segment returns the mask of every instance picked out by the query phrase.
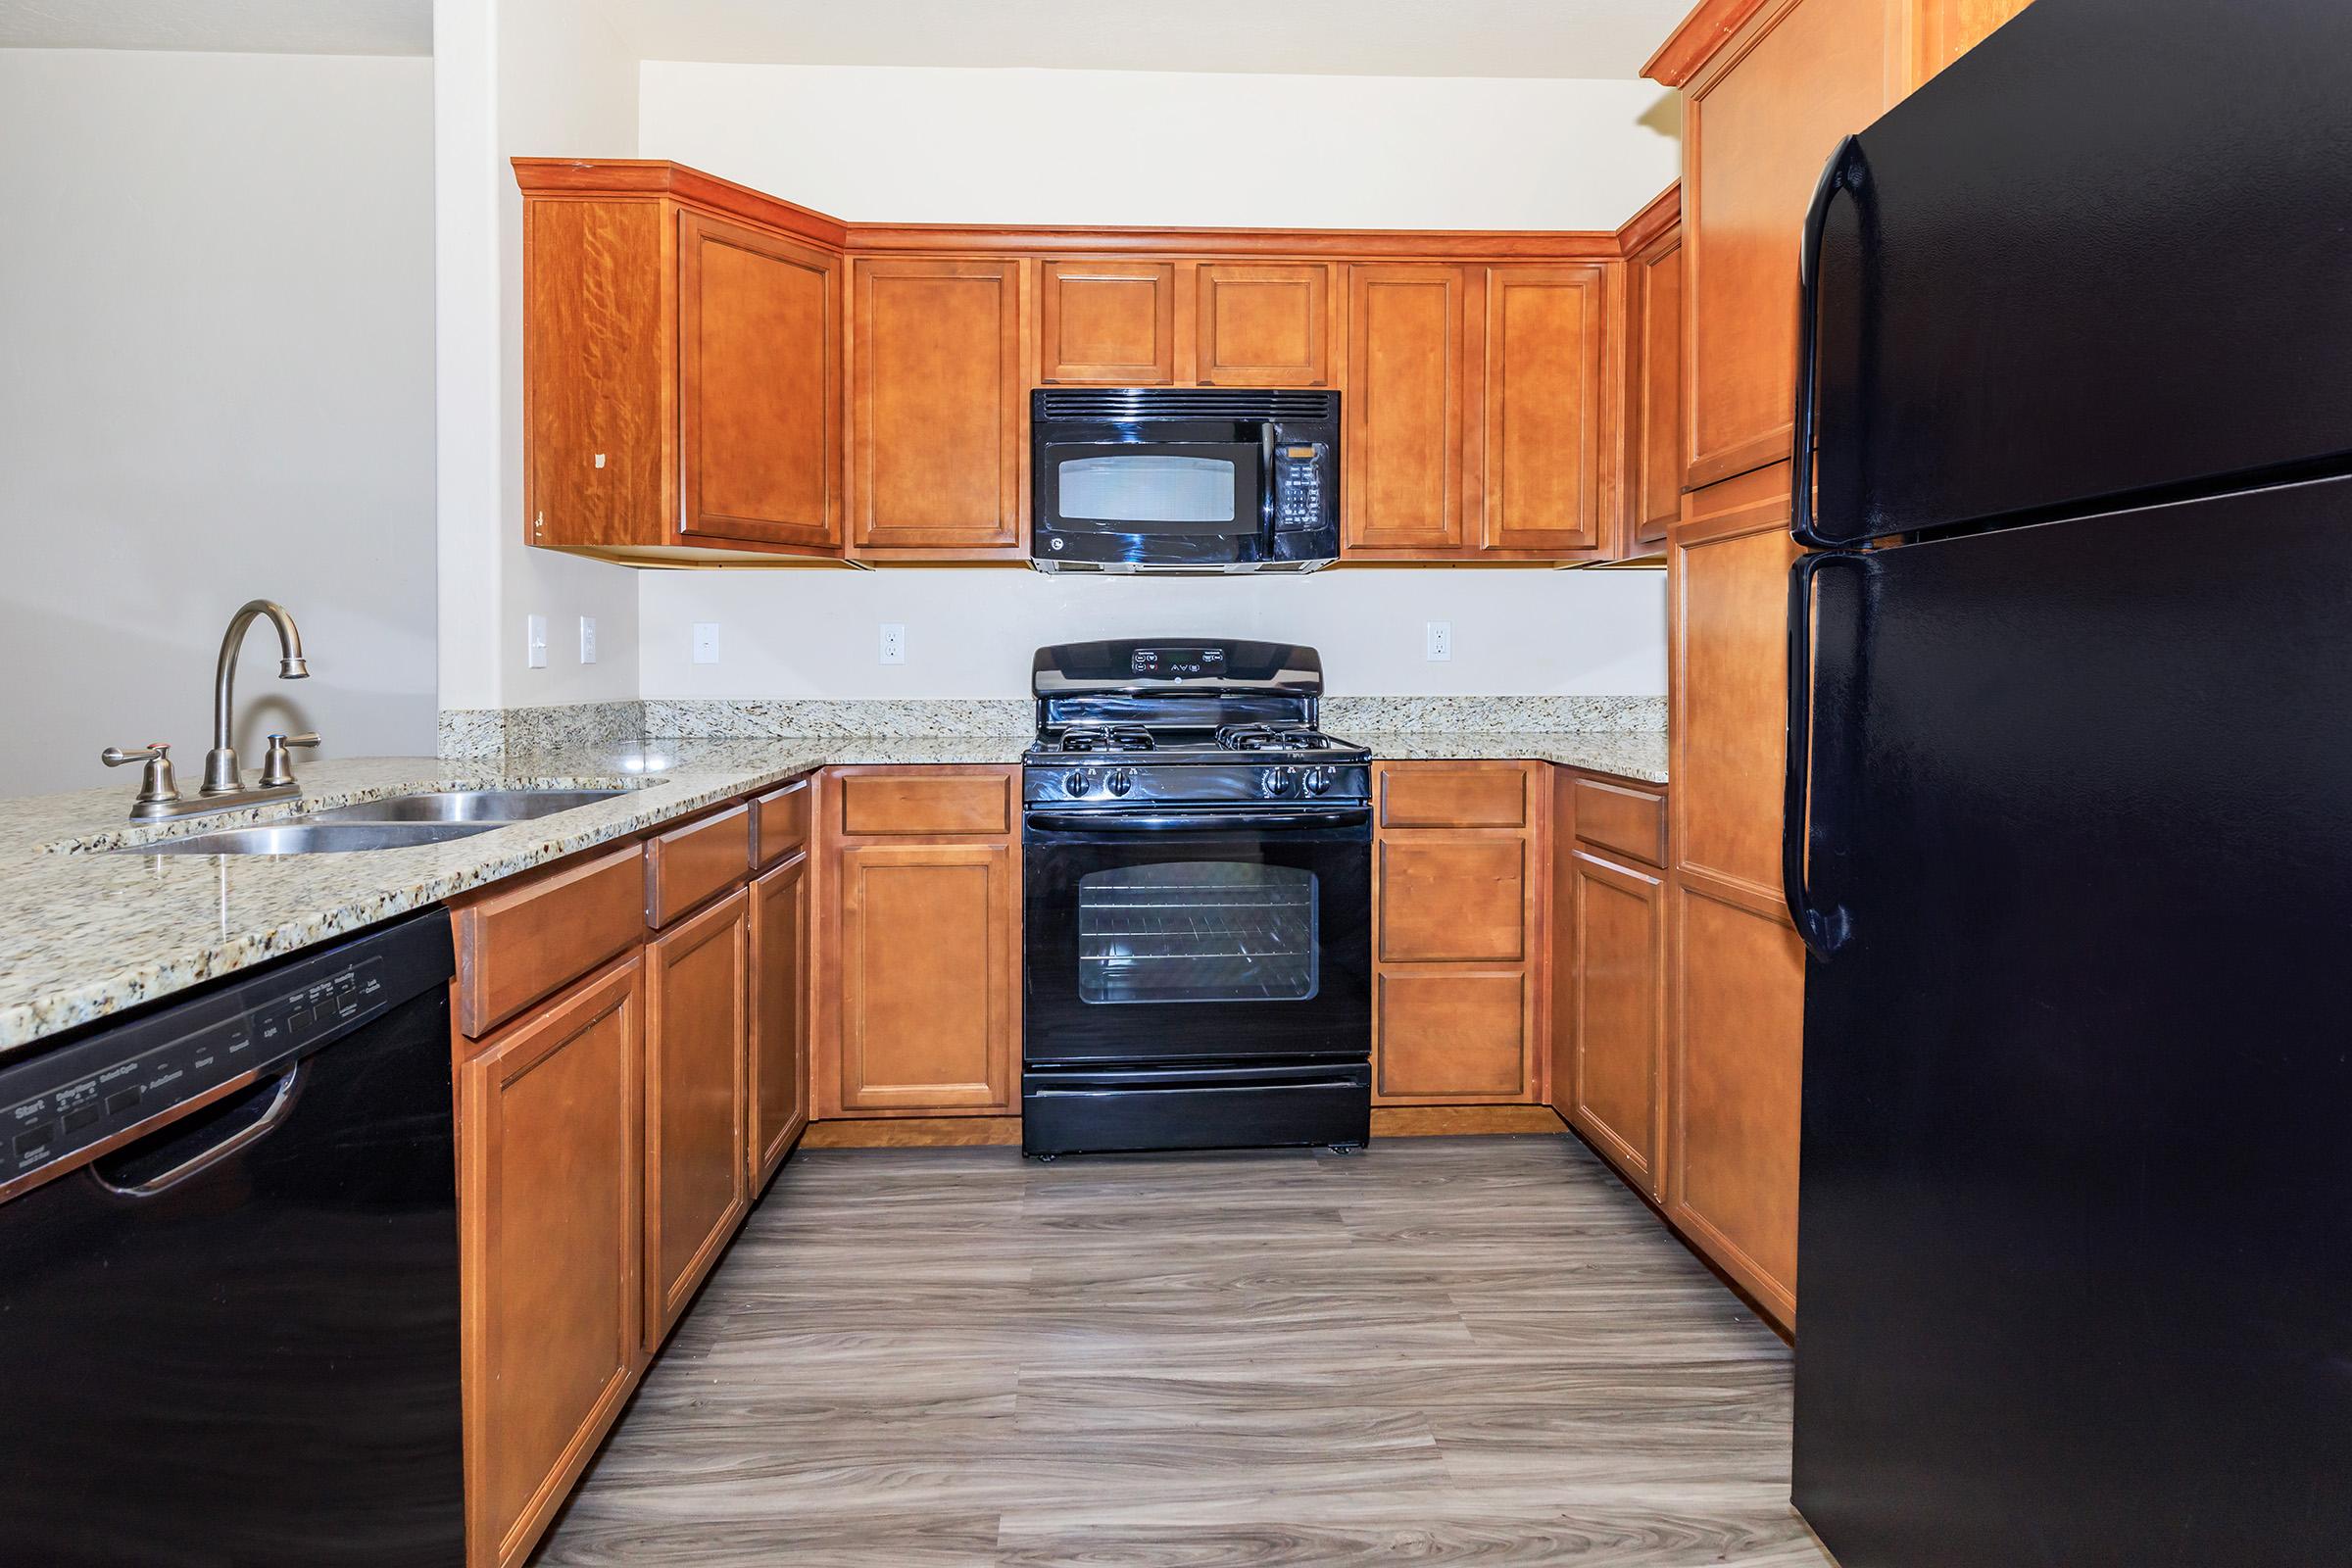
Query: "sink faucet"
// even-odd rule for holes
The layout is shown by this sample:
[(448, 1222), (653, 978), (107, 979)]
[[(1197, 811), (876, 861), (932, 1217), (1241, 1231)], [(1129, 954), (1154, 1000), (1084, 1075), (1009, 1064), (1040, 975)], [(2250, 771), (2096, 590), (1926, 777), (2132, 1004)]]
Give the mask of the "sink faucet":
[(299, 787), (292, 771), (290, 749), (318, 747), (318, 734), (271, 734), (259, 785), (246, 787), (233, 744), (233, 682), (236, 662), (245, 635), (254, 619), (267, 616), (277, 631), (281, 647), (280, 679), (302, 679), (309, 675), (297, 626), (282, 605), (258, 598), (239, 608), (222, 640), (216, 671), (214, 745), (206, 757), (203, 784), (196, 800), (179, 796), (166, 743), (154, 742), (133, 751), (110, 746), (101, 759), (110, 767), (136, 761), (145, 763), (141, 786), (130, 813), (133, 820), (151, 820), (218, 810), (244, 804), (295, 795)]
[[(285, 608), (271, 601), (257, 599), (243, 605), (232, 617), (221, 644), (217, 663), (214, 708), (214, 742), (206, 757), (201, 795), (212, 797), (245, 791), (232, 737), (233, 713), (233, 685), (236, 662), (245, 635), (256, 617), (267, 616), (275, 627), (281, 646), (279, 679), (300, 679), (309, 676), (298, 628)], [(282, 780), (265, 779), (265, 785), (292, 786), (290, 775)]]

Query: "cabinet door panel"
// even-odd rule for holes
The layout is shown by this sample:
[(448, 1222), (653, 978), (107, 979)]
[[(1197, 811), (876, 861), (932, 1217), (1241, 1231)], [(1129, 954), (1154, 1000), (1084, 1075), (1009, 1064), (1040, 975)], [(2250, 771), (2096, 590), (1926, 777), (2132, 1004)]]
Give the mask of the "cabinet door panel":
[(639, 1074), (645, 1017), (642, 963), (634, 955), (579, 984), (503, 1034), (459, 1067), (465, 1356), (464, 1379), (469, 1561), (477, 1568), (499, 1568), (525, 1558), (625, 1399), (640, 1368)]
[(1021, 392), (1019, 263), (1011, 261), (859, 259), (853, 270), (856, 292), (852, 342), (851, 500), (853, 546), (875, 551), (1016, 553), (1020, 544), (1025, 424)]
[(529, 543), (554, 547), (612, 547), (666, 538), (675, 518), (675, 404), (670, 351), (675, 315), (664, 253), (667, 225), (662, 205), (638, 201), (531, 200), (524, 204), (523, 312), (525, 513)]
[(1321, 387), (1330, 381), (1326, 332), (1330, 269), (1322, 264), (1206, 264), (1198, 267), (1198, 378), (1201, 385)]
[(1447, 967), (1382, 970), (1376, 977), (1376, 1098), (1383, 1102), (1515, 1102), (1532, 1098), (1532, 987), (1524, 969), (1487, 970)]
[(680, 364), (683, 504), (679, 530), (687, 536), (766, 541), (829, 550), (840, 546), (840, 286), (837, 257), (692, 213), (679, 214)]
[(1633, 541), (1637, 554), (1663, 545), (1679, 514), (1683, 479), (1682, 330), (1683, 322), (1683, 250), (1679, 230), (1669, 239), (1634, 262), (1632, 270), (1637, 329), (1632, 450), (1635, 458)]
[(809, 882), (808, 856), (799, 855), (760, 878), (751, 887), (751, 963), (750, 1131), (748, 1154), (755, 1191), (767, 1183), (808, 1122), (808, 1099)]
[(647, 949), (650, 1007), (646, 1071), (646, 1346), (657, 1348), (718, 1255), (748, 1207), (747, 1123), (747, 1042), (748, 895), (740, 889), (718, 904), (660, 936)]
[(1722, 900), (1678, 879), (1675, 892), (1673, 1026), (1669, 1069), (1673, 1100), (1667, 1211), (1720, 1265), (1790, 1327), (1795, 1313), (1803, 969), (1802, 944), (1783, 918)]
[(842, 1110), (1002, 1111), (1013, 1104), (1019, 973), (1017, 845), (854, 845), (839, 851), (839, 1095)]
[(1465, 415), (1471, 372), (1468, 332), (1471, 280), (1468, 270), (1450, 266), (1360, 265), (1349, 269), (1349, 382), (1346, 404), (1346, 545), (1358, 552), (1401, 554), (1455, 553), (1465, 545)]
[(1489, 268), (1486, 272), (1484, 516), (1481, 543), (1485, 549), (1573, 557), (1597, 552), (1602, 546), (1606, 337), (1606, 275), (1598, 266)]
[(1438, 961), (1517, 962), (1528, 955), (1528, 841), (1518, 836), (1419, 832), (1384, 838), (1379, 847), (1380, 958), (1384, 963)]
[(1159, 385), (1173, 381), (1174, 309), (1175, 279), (1171, 263), (1044, 262), (1040, 274), (1041, 380), (1050, 383)]
[(1842, 135), (1862, 129), (1890, 104), (1901, 87), (1904, 6), (1895, 0), (1776, 0), (1686, 89), (1685, 114), (1688, 444), (1686, 487), (1702, 486), (1790, 456), (1798, 230), (1821, 168)]
[(1572, 998), (1569, 1119), (1654, 1200), (1663, 1197), (1658, 1153), (1664, 1138), (1663, 1073), (1665, 1043), (1665, 902), (1661, 877), (1579, 852), (1572, 856), (1568, 907), (1560, 913), (1572, 926), (1568, 956), (1578, 980)]

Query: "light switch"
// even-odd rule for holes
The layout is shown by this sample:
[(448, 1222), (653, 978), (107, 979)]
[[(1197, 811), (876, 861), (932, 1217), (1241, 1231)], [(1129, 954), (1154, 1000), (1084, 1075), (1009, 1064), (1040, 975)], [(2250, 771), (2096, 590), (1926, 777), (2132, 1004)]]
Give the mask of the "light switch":
[(692, 662), (698, 664), (716, 664), (719, 661), (719, 624), (710, 622), (694, 622), (692, 638)]
[(541, 614), (528, 614), (526, 618), (526, 666), (533, 668), (544, 668), (548, 664), (547, 642), (547, 618)]

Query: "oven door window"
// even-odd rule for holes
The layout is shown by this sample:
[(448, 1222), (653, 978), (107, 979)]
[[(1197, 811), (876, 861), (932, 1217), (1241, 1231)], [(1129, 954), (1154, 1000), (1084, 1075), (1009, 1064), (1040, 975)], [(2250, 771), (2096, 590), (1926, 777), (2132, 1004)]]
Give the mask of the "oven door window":
[(1056, 447), (1048, 453), (1054, 476), (1054, 524), (1065, 531), (1089, 531), (1137, 536), (1250, 536), (1260, 532), (1259, 450), (1253, 446), (1199, 444), (1179, 445), (1116, 444)]
[(1157, 1003), (1303, 1002), (1319, 991), (1317, 878), (1308, 870), (1245, 861), (1200, 860), (1126, 866), (1093, 872), (1078, 879), (1078, 991), (1081, 1002), (1099, 1004)]

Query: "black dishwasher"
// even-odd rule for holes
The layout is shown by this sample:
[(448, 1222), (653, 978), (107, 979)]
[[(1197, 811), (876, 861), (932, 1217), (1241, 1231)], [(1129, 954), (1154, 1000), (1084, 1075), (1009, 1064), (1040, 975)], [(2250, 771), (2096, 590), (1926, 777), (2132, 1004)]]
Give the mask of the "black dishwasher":
[(192, 1568), (464, 1563), (458, 1239), (448, 986), (454, 968), (447, 916), (437, 908), (72, 1036), (0, 1069), (0, 1563)]

